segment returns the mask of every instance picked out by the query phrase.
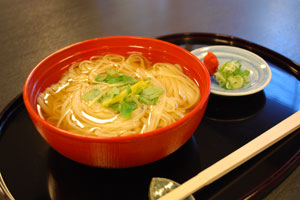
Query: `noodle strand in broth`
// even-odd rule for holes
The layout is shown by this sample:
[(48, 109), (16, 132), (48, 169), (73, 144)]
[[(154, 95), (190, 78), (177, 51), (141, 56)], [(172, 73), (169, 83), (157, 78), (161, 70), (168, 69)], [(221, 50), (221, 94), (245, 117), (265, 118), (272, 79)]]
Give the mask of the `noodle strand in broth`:
[[(40, 94), (37, 100), (40, 115), (51, 124), (75, 133), (103, 136), (119, 136), (143, 133), (164, 127), (175, 122), (186, 115), (197, 103), (201, 97), (199, 89), (193, 80), (184, 74), (182, 69), (178, 64), (162, 63), (156, 63), (152, 65), (149, 60), (142, 56), (137, 54), (132, 54), (128, 57), (112, 54), (108, 54), (104, 56), (96, 56), (84, 61), (73, 63), (58, 83), (54, 84), (47, 88)], [(144, 91), (146, 95), (146, 89), (149, 97), (153, 98), (151, 102), (140, 99)], [(125, 113), (128, 109), (130, 113)]]

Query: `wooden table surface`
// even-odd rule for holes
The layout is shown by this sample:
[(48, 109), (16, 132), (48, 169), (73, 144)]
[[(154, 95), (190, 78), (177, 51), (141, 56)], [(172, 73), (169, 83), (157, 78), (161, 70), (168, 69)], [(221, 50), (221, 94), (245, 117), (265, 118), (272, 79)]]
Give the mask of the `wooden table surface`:
[[(36, 64), (48, 55), (57, 50), (73, 43), (97, 37), (119, 35), (129, 35), (155, 37), (168, 34), (190, 32), (205, 32), (226, 34), (242, 38), (269, 48), (289, 58), (297, 63), (300, 63), (300, 0), (253, 0), (249, 1), (243, 0), (158, 0), (113, 0), (109, 1), (101, 0), (97, 1), (89, 0), (68, 0), (0, 0), (0, 7), (0, 94), (0, 109), (2, 110), (16, 95), (20, 94), (26, 77)], [(269, 199), (293, 199), (300, 196), (300, 169), (298, 169), (266, 198)]]

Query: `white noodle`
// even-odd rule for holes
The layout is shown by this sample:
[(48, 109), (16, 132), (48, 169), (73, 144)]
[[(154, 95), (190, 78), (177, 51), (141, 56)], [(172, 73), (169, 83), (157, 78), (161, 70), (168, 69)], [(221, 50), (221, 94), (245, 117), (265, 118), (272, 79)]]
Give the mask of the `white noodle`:
[[(138, 54), (133, 54), (126, 58), (120, 55), (110, 54), (103, 56), (95, 56), (87, 60), (72, 64), (71, 66), (58, 83), (52, 85), (39, 95), (37, 101), (43, 116), (47, 121), (64, 129), (78, 133), (102, 136), (117, 136), (143, 133), (166, 126), (176, 121), (181, 118), (194, 107), (200, 98), (200, 91), (194, 81), (184, 74), (180, 66), (167, 63), (157, 63), (152, 66), (148, 59)], [(103, 74), (109, 69), (113, 69), (117, 70), (121, 73), (131, 76), (138, 80), (151, 78), (151, 83), (165, 91), (159, 98), (159, 102), (155, 105), (146, 105), (135, 100), (138, 106), (132, 113), (129, 119), (124, 118), (111, 109), (103, 106), (94, 99), (88, 102), (82, 99), (83, 95), (95, 88), (104, 93), (119, 84), (112, 85), (102, 82), (95, 82), (95, 77), (99, 74)]]

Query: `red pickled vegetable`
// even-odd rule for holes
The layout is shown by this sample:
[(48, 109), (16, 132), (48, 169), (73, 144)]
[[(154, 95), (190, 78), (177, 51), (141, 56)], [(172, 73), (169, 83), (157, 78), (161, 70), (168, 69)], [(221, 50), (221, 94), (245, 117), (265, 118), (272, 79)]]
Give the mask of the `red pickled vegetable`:
[(214, 75), (218, 68), (219, 63), (217, 58), (216, 55), (211, 52), (208, 52), (206, 56), (204, 58), (204, 64), (208, 70), (210, 75)]

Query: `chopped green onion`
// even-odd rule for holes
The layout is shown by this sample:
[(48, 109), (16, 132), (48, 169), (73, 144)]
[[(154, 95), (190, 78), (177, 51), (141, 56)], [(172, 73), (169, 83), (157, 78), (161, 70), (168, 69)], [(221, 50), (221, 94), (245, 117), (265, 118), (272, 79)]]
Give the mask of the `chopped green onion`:
[(232, 60), (225, 62), (222, 66), (218, 68), (217, 72), (215, 73), (215, 77), (219, 85), (225, 89), (232, 89), (230, 90), (238, 89), (246, 85), (250, 81), (249, 77), (250, 71), (246, 70), (242, 70), (242, 66), (240, 62), (241, 61), (235, 61)]

